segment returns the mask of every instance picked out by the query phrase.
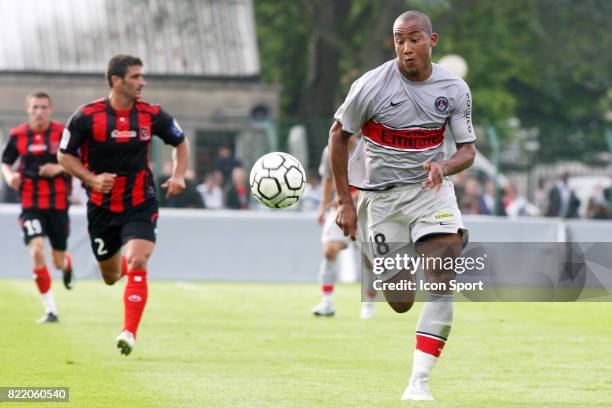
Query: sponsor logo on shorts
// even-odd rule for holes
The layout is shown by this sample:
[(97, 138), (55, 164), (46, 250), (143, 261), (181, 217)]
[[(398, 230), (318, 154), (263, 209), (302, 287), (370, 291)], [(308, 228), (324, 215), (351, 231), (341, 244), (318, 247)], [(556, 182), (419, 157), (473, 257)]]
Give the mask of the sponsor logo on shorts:
[(434, 107), (440, 112), (444, 112), (448, 109), (449, 105), (449, 102), (447, 98), (443, 96), (441, 96), (436, 99), (434, 103)]
[(434, 216), (435, 220), (440, 222), (443, 226), (442, 222), (445, 221), (453, 220), (455, 217), (454, 213), (451, 211), (440, 211), (434, 214)]
[(131, 302), (140, 302), (142, 301), (142, 297), (138, 295), (133, 294), (133, 295), (128, 296), (128, 300)]

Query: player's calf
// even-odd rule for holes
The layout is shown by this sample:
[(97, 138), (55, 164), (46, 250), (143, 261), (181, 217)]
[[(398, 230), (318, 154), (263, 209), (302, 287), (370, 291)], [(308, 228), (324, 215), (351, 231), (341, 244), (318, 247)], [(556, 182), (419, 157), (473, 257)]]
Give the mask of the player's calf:
[(44, 238), (40, 237), (35, 237), (37, 238), (32, 239), (28, 244), (30, 254), (35, 268), (39, 269), (45, 266)]
[[(383, 293), (387, 302), (396, 313), (405, 313), (411, 309), (414, 304), (415, 296), (416, 292), (408, 289), (402, 290), (396, 290), (384, 289)], [(390, 284), (394, 284), (398, 285), (406, 281), (412, 281), (413, 279), (412, 275), (407, 270), (402, 270), (391, 278), (386, 281)]]
[(147, 266), (148, 256), (140, 255), (136, 256), (127, 254), (129, 255), (126, 257), (127, 261), (128, 269), (129, 271), (136, 270), (146, 270)]
[(411, 309), (414, 303), (415, 302), (398, 302), (388, 301), (388, 303), (393, 310), (397, 313), (405, 313)]

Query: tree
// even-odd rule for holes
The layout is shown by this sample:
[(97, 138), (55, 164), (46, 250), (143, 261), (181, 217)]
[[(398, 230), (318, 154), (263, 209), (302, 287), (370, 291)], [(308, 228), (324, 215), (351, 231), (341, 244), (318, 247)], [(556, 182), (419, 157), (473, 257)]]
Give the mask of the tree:
[(604, 111), (609, 104), (610, 70), (612, 63), (612, 2), (604, 0), (519, 0), (499, 2), (487, 0), (390, 0), (383, 2), (372, 0), (302, 0), (294, 2), (277, 2), (273, 0), (255, 0), (258, 35), (261, 48), (263, 78), (283, 84), (282, 113), (286, 116), (298, 116), (306, 122), (323, 118), (331, 124), (331, 116), (348, 90), (351, 82), (366, 71), (394, 56), (391, 28), (394, 18), (406, 9), (419, 9), (431, 17), (434, 30), (440, 33), (440, 42), (433, 55), (434, 61), (449, 53), (461, 54), (469, 63), (468, 81), (472, 90), (474, 103), (473, 115), (476, 123), (499, 124), (517, 116), (523, 125), (540, 129), (540, 143), (547, 150), (541, 150), (542, 158), (561, 154), (560, 148), (566, 146), (569, 151), (600, 148), (603, 143)]

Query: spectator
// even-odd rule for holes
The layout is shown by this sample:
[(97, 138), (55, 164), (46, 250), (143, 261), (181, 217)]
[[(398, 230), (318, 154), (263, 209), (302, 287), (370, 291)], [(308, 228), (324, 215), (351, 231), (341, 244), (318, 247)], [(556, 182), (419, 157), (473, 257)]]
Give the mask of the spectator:
[(220, 170), (205, 174), (204, 182), (196, 187), (201, 196), (206, 209), (218, 209), (223, 208), (223, 191), (218, 181), (223, 179)]
[(229, 185), (231, 180), (233, 170), (238, 167), (242, 166), (241, 162), (233, 156), (231, 149), (227, 146), (223, 145), (218, 148), (218, 154), (217, 158), (215, 162), (215, 170), (220, 170), (223, 176), (225, 183)]
[(487, 180), (485, 186), (485, 193), (483, 196), (483, 201), (486, 208), (487, 214), (491, 215), (495, 214), (495, 182), (492, 180)]
[(588, 202), (586, 216), (591, 219), (607, 219), (611, 218), (611, 212), (610, 203), (606, 197), (604, 188), (600, 183), (594, 187), (594, 190)]
[(455, 193), (458, 202), (461, 207), (465, 193), (465, 183), (468, 176), (468, 171), (463, 171), (453, 176), (452, 177), (452, 181), (454, 185)]
[(548, 192), (548, 206), (546, 214), (548, 217), (578, 218), (578, 209), (580, 205), (580, 202), (575, 193), (569, 188), (568, 181), (568, 173), (563, 173), (553, 188)]
[(322, 194), (322, 189), (320, 179), (315, 172), (311, 172), (311, 173), (308, 177), (308, 182), (306, 186), (300, 201), (300, 211), (318, 211), (320, 205)]
[(515, 188), (510, 184), (508, 184), (505, 189), (504, 201), (505, 211), (508, 217), (532, 216), (536, 216), (540, 215), (539, 211), (536, 206), (528, 202), (526, 198), (515, 193)]
[(464, 191), (464, 195), (460, 206), (462, 214), (489, 214), (488, 210), (482, 195), (480, 185), (476, 179), (470, 177), (465, 180)]
[(249, 197), (250, 196), (247, 181), (246, 171), (241, 167), (235, 167), (232, 172), (231, 177), (231, 182), (226, 190), (226, 206), (230, 209), (248, 209)]
[(603, 190), (603, 194), (605, 199), (606, 199), (608, 207), (612, 210), (612, 185)]
[(537, 186), (534, 192), (534, 203), (539, 210), (541, 214), (545, 214), (547, 212), (548, 202), (547, 192), (546, 185), (544, 177), (539, 177), (537, 182)]

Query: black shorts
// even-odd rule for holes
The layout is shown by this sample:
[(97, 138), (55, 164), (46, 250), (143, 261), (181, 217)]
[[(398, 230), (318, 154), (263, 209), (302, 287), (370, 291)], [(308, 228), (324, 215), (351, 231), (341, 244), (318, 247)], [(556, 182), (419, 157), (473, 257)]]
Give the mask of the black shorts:
[(156, 241), (156, 229), (158, 214), (158, 206), (156, 200), (151, 200), (140, 205), (130, 208), (122, 213), (114, 213), (104, 208), (88, 203), (87, 218), (88, 216), (88, 230), (94, 255), (98, 261), (103, 261), (109, 259), (117, 253), (125, 243), (132, 239), (142, 239), (154, 242)]
[(28, 245), (33, 238), (47, 236), (54, 250), (65, 251), (67, 247), (67, 241), (69, 234), (69, 219), (67, 210), (52, 210), (30, 209), (23, 209), (20, 215), (19, 220), (25, 244)]

